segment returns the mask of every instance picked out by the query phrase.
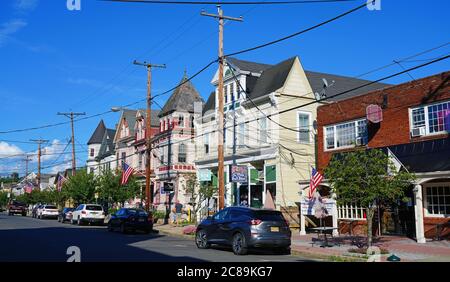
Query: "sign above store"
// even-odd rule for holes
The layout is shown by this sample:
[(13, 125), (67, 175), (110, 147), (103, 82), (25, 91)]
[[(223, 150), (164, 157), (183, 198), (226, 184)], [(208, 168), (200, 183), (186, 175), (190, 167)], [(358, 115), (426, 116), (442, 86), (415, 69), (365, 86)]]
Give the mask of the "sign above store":
[(247, 183), (248, 181), (248, 170), (247, 166), (243, 166), (233, 165), (231, 167), (231, 182), (240, 183)]

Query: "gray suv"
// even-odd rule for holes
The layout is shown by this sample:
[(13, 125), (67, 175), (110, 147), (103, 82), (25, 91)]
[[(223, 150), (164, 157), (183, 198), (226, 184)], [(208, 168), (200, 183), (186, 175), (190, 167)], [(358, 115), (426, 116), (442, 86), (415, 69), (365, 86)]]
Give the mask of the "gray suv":
[(233, 252), (237, 255), (243, 255), (247, 254), (249, 248), (269, 248), (275, 250), (279, 253), (290, 254), (291, 236), (291, 232), (288, 223), (284, 218), (280, 211), (239, 207), (228, 207), (209, 217), (202, 221), (197, 227), (195, 240), (197, 247), (202, 249), (209, 248), (211, 244), (226, 245), (231, 245)]

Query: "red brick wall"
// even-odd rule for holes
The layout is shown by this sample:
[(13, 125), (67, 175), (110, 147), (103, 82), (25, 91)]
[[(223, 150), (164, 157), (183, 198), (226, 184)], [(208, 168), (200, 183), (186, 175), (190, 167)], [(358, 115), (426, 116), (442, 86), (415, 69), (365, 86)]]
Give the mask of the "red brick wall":
[[(450, 218), (440, 218), (428, 217), (424, 217), (424, 229), (425, 237), (428, 238), (434, 238), (436, 235), (436, 225), (438, 224), (442, 224), (448, 222), (450, 222)], [(446, 227), (442, 229), (441, 236), (444, 238), (450, 239), (450, 227)]]
[[(390, 145), (394, 145), (445, 137), (449, 134), (430, 137), (425, 137), (411, 138), (409, 124), (409, 108), (423, 104), (428, 104), (438, 101), (450, 99), (450, 71), (443, 73), (406, 83), (380, 90), (374, 91), (364, 95), (318, 107), (317, 119), (318, 127), (318, 166), (321, 171), (326, 167), (331, 157), (333, 152), (341, 152), (345, 150), (324, 151), (324, 137), (323, 126), (366, 117), (366, 107), (370, 104), (375, 104), (382, 105), (384, 95), (387, 95), (387, 108), (383, 109), (383, 120), (368, 143), (368, 147), (382, 147)], [(375, 127), (370, 126), (369, 132)]]

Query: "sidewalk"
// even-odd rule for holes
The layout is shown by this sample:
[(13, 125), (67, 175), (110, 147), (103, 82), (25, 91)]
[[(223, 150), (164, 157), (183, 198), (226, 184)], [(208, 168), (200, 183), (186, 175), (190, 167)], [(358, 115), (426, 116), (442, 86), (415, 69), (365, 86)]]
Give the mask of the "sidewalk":
[[(374, 246), (387, 250), (390, 254), (381, 254), (381, 261), (386, 261), (386, 258), (393, 253), (403, 261), (408, 262), (415, 262), (428, 261), (450, 262), (450, 241), (446, 240), (440, 241), (429, 241), (425, 244), (418, 244), (413, 240), (405, 237), (395, 236), (384, 236), (374, 239)], [(367, 256), (349, 252), (349, 249), (355, 249), (359, 248), (351, 242), (365, 239), (360, 237), (351, 237), (344, 235), (335, 238), (335, 241), (340, 243), (340, 245), (324, 248), (316, 244), (312, 245), (313, 238), (317, 238), (317, 234), (308, 234), (304, 236), (300, 236), (298, 230), (292, 228), (291, 251), (296, 254), (334, 261), (367, 261)], [(183, 234), (184, 227), (177, 227), (169, 224), (165, 225), (159, 223), (154, 225), (154, 229), (159, 231), (162, 234), (177, 236), (193, 240), (195, 235), (189, 235)]]

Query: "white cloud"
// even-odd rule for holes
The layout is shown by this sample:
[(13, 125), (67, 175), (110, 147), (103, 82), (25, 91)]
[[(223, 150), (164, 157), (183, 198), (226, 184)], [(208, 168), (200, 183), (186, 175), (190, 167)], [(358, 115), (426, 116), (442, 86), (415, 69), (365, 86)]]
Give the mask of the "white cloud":
[(13, 4), (13, 9), (14, 7), (15, 11), (22, 13), (29, 12), (33, 10), (37, 7), (38, 1), (39, 0), (15, 0)]
[[(0, 141), (0, 157), (7, 157), (12, 156), (21, 157), (20, 155), (24, 153), (20, 148), (15, 145), (10, 144), (6, 142)], [(20, 156), (17, 156), (18, 155)]]
[(17, 32), (21, 29), (27, 25), (27, 22), (21, 19), (14, 19), (0, 25), (0, 47), (9, 39), (11, 35)]
[[(58, 172), (63, 171), (65, 171), (65, 169), (73, 167), (72, 166), (71, 161), (71, 157), (70, 155), (66, 155), (61, 162), (65, 162), (63, 163), (52, 167), (48, 169), (50, 169), (50, 173), (55, 174)], [(60, 163), (59, 161), (58, 163)]]

